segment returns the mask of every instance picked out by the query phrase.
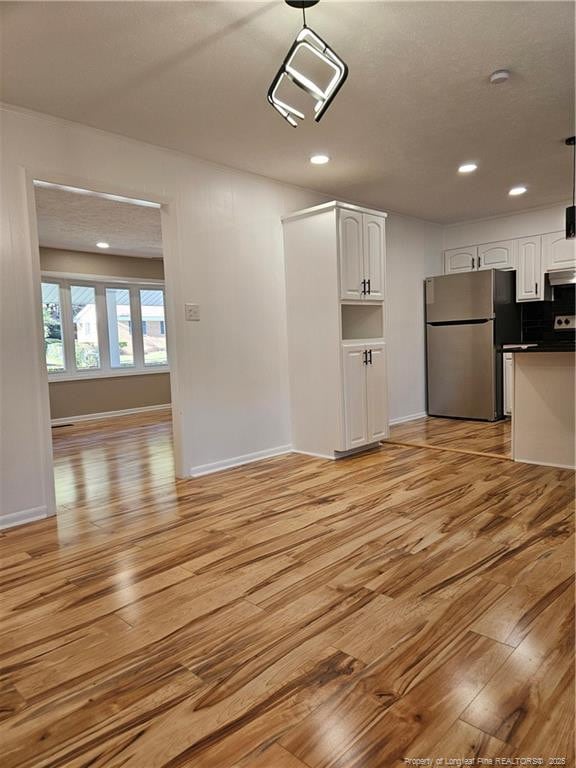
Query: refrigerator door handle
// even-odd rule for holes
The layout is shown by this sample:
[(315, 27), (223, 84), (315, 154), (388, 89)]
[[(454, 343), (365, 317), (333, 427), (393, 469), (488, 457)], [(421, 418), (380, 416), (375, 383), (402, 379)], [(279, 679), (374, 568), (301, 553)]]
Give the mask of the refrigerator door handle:
[(485, 318), (481, 319), (474, 319), (462, 321), (429, 321), (427, 324), (434, 327), (449, 326), (462, 325), (460, 326), (475, 325), (485, 324), (491, 322), (492, 322), (492, 318)]

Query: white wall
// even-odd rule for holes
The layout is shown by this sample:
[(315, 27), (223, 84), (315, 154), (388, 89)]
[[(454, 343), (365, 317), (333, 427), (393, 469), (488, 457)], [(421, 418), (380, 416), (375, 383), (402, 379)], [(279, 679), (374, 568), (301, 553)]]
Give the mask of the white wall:
[[(0, 526), (43, 516), (53, 505), (47, 376), (42, 356), (41, 317), (30, 310), (40, 304), (37, 236), (28, 227), (29, 218), (35, 216), (30, 181), (33, 177), (170, 203), (162, 219), (169, 323), (171, 330), (171, 375), (179, 476), (185, 476), (260, 452), (267, 453), (290, 444), (281, 215), (326, 200), (318, 193), (289, 186), (94, 129), (23, 110), (2, 108), (1, 228), (2, 246), (0, 298), (1, 326), (0, 419)], [(388, 325), (391, 417), (397, 419), (424, 411), (424, 329), (422, 303), (422, 279), (440, 271), (441, 227), (393, 214), (388, 219)], [(201, 304), (201, 323), (185, 323), (182, 304), (187, 301)]]
[(464, 246), (487, 243), (496, 241), (564, 230), (565, 226), (565, 209), (569, 202), (548, 207), (524, 211), (515, 214), (453, 224), (444, 227), (443, 237), (444, 249), (458, 248)]
[[(50, 433), (43, 413), (48, 413), (46, 376), (42, 359), (40, 315), (30, 310), (39, 305), (37, 242), (29, 237), (28, 217), (33, 211), (33, 201), (28, 198), (25, 171), (36, 177), (151, 199), (170, 200), (168, 214), (163, 217), (166, 281), (171, 339), (171, 361), (180, 475), (190, 475), (196, 468), (262, 451), (270, 451), (289, 443), (284, 283), (281, 215), (323, 201), (320, 194), (284, 185), (97, 130), (24, 111), (5, 108), (0, 114), (2, 121), (2, 277), (0, 293), (2, 370), (0, 383), (2, 470), (0, 513), (5, 524), (42, 516), (51, 505)], [(201, 323), (186, 323), (182, 317), (184, 301), (200, 303)]]
[(425, 413), (425, 342), (423, 282), (426, 277), (439, 274), (442, 270), (442, 226), (390, 213), (387, 222), (387, 329), (389, 376), (389, 397), (390, 419), (396, 421)]

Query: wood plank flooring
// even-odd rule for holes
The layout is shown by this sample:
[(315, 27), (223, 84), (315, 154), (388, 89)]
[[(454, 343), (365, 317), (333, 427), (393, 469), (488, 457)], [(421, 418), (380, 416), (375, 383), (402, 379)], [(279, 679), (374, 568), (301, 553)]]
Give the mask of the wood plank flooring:
[(448, 419), (437, 417), (425, 417), (410, 422), (394, 425), (390, 428), (390, 442), (405, 445), (419, 446), (479, 454), (504, 458), (511, 458), (511, 420), (507, 419), (494, 422), (486, 422), (458, 419)]
[(169, 417), (155, 414), (54, 430), (59, 517), (2, 533), (0, 723), (3, 768), (97, 767), (290, 768), (382, 768), (405, 765), (404, 758), (457, 759), (543, 757), (573, 762), (573, 681), (574, 475), (570, 472), (479, 456), (391, 444), (337, 463), (292, 454), (189, 481), (174, 481)]

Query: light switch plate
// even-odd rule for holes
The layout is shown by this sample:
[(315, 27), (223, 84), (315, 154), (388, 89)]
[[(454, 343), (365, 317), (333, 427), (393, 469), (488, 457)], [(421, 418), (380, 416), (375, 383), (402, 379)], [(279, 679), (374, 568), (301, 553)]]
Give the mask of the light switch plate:
[(185, 306), (185, 321), (200, 321), (200, 308), (198, 304), (186, 303)]

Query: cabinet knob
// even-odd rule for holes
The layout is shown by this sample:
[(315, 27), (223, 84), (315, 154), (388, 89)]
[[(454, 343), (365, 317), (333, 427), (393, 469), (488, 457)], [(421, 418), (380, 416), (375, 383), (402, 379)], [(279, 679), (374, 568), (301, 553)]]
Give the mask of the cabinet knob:
[(370, 294), (371, 292), (371, 280), (369, 279), (365, 282), (367, 282), (367, 293)]
[(361, 282), (362, 289), (361, 291), (361, 295), (366, 295), (366, 282), (367, 282), (364, 278)]

